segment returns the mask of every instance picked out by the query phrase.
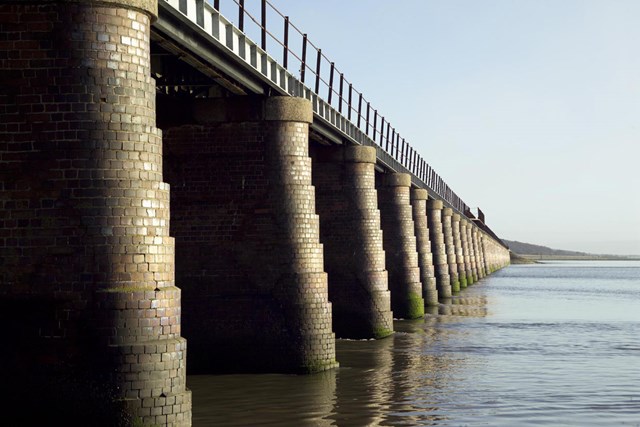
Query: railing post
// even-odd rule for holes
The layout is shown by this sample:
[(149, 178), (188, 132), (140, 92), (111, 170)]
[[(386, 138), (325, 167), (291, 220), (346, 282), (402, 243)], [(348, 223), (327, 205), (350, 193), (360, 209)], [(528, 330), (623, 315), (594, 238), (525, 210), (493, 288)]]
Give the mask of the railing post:
[(238, 27), (241, 32), (244, 32), (244, 0), (240, 0), (239, 3), (239, 25)]
[(284, 20), (284, 25), (283, 56), (283, 67), (288, 70), (288, 56), (289, 48), (288, 50), (289, 28), (289, 17), (285, 15)]
[(407, 167), (406, 163), (405, 144), (405, 138), (402, 138), (401, 150), (400, 155), (400, 163), (404, 165), (403, 166)]
[(397, 150), (396, 135), (395, 128), (393, 128), (392, 131), (391, 143), (392, 157), (395, 159), (397, 159)]
[(267, 45), (267, 37), (266, 39), (267, 33), (266, 27), (267, 25), (266, 0), (261, 0), (261, 47), (266, 53)]
[(373, 131), (373, 141), (376, 142), (377, 123), (377, 110), (374, 110), (374, 114)]
[(361, 113), (363, 97), (362, 93), (359, 94), (358, 111), (357, 126), (360, 130), (361, 120)]
[(333, 92), (333, 82), (335, 65), (334, 62), (331, 62), (330, 72), (329, 83), (329, 88), (328, 101), (329, 105), (331, 105)]
[[(411, 148), (409, 144), (407, 142), (406, 147), (406, 154), (405, 158), (407, 159), (408, 166), (406, 167), (411, 170)], [(404, 142), (404, 137), (403, 139), (403, 144)]]
[(344, 73), (340, 73), (339, 93), (339, 103), (338, 110), (340, 114), (342, 113), (343, 95)]
[(220, 10), (220, 4), (219, 0), (214, 0), (214, 5), (213, 3), (214, 8), (218, 11)]
[[(407, 168), (410, 169), (411, 169), (411, 148), (409, 144), (407, 143), (406, 142), (405, 151), (406, 149), (405, 158), (407, 162)], [(405, 144), (405, 141), (403, 137), (403, 144)]]
[(410, 168), (409, 168), (415, 176), (414, 159), (415, 152), (412, 147), (409, 146), (409, 160)]
[[(390, 145), (390, 124), (391, 123), (387, 122), (386, 142), (386, 146), (385, 151), (387, 151), (387, 153), (391, 154), (390, 148), (393, 149), (393, 145), (391, 143), (391, 148)], [(384, 122), (384, 117), (383, 120)]]
[(407, 169), (411, 169), (410, 147), (408, 143), (405, 143), (405, 139), (403, 137), (403, 145), (405, 148), (405, 153), (404, 157), (406, 164)]
[(196, 23), (202, 28), (204, 28), (204, 0), (196, 0)]
[(366, 128), (365, 132), (367, 136), (369, 135), (369, 131), (370, 115), (370, 103), (371, 102), (367, 101), (366, 118)]
[(306, 67), (306, 63), (307, 41), (307, 36), (306, 32), (303, 36), (302, 56), (301, 65), (301, 83), (305, 82)]
[(321, 49), (317, 49), (317, 53), (316, 72), (315, 93), (319, 95), (320, 76), (322, 53)]
[(400, 136), (399, 132), (397, 133), (395, 133), (395, 129), (394, 128), (395, 140), (395, 159), (399, 161), (398, 159), (400, 158)]
[(348, 120), (351, 121), (352, 111), (352, 85), (350, 82), (349, 86), (348, 99)]

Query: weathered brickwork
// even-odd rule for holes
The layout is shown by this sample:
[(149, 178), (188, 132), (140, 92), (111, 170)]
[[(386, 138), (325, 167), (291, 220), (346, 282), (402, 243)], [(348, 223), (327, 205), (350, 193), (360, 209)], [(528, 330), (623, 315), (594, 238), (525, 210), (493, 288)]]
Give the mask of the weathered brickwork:
[(494, 272), (510, 264), (510, 258), (508, 249), (499, 244), (492, 238), (485, 235), (482, 240), (484, 248), (485, 267), (489, 274)]
[(95, 406), (82, 409), (102, 421), (118, 412), (119, 422), (172, 425), (190, 425), (191, 394), (185, 389), (186, 342), (180, 335), (180, 290), (174, 286), (174, 241), (169, 235), (169, 186), (162, 181), (162, 137), (155, 125), (155, 84), (149, 73), (149, 31), (153, 10), (140, 10), (146, 3), (138, 1), (132, 10), (126, 1), (105, 2), (0, 2), (0, 295), (3, 323), (15, 341), (3, 348), (3, 366), (29, 385), (28, 374), (39, 375), (52, 409), (48, 421), (78, 410), (73, 398), (83, 397)]
[(378, 191), (378, 203), (381, 214), (381, 224), (383, 232), (383, 244), (389, 276), (389, 288), (391, 292), (391, 305), (395, 317), (412, 319), (424, 316), (424, 301), (422, 295), (422, 285), (420, 279), (420, 270), (416, 248), (416, 241), (412, 207), (410, 203), (410, 192), (411, 180), (409, 174), (394, 173), (392, 174), (379, 174), (376, 178), (376, 184)]
[(316, 200), (317, 212), (320, 218), (320, 239), (324, 246), (324, 260), (329, 283), (329, 296), (333, 309), (333, 329), (338, 337), (359, 339), (384, 337), (393, 333), (393, 321), (387, 272), (385, 268), (385, 257), (375, 183), (375, 171), (376, 153), (375, 148), (362, 146), (326, 146), (314, 145), (312, 149), (313, 165), (313, 182), (316, 189)]
[(453, 212), (451, 208), (443, 208), (442, 213), (442, 222), (447, 260), (449, 271), (451, 289), (454, 293), (460, 291), (460, 284), (458, 272), (458, 265), (457, 261), (456, 248), (453, 235), (453, 225), (452, 218)]
[(413, 218), (415, 229), (416, 241), (421, 278), (423, 289), (423, 298), (427, 306), (438, 306), (438, 294), (436, 284), (435, 271), (433, 263), (433, 255), (431, 251), (431, 243), (429, 235), (429, 228), (427, 218), (427, 208), (428, 192), (423, 189), (411, 188), (411, 202), (413, 213)]
[(472, 261), (469, 222), (461, 218), (460, 226), (461, 228), (461, 237), (462, 241), (464, 258), (466, 275), (467, 275), (467, 284), (470, 285), (474, 283), (477, 279), (477, 278), (474, 272), (475, 267)]
[(453, 213), (451, 218), (452, 222), (452, 231), (456, 260), (459, 283), (460, 288), (462, 289), (467, 287), (466, 269), (464, 262), (464, 254), (463, 249), (460, 222), (460, 215), (456, 213)]
[(474, 268), (474, 272), (476, 281), (481, 280), (483, 276), (481, 275), (480, 268), (480, 255), (478, 252), (478, 242), (477, 237), (478, 229), (474, 226), (473, 221), (469, 221), (469, 241), (471, 249), (472, 259), (472, 264)]
[(450, 298), (452, 295), (447, 256), (444, 235), (442, 218), (443, 202), (440, 200), (429, 199), (427, 202), (427, 216), (431, 246), (432, 246), (433, 262), (436, 280), (436, 284), (439, 298)]
[(486, 268), (484, 254), (484, 246), (482, 241), (483, 237), (482, 230), (481, 232), (479, 228), (475, 228), (475, 241), (477, 256), (478, 273), (481, 278), (486, 277), (489, 273)]
[(311, 185), (312, 161), (308, 154), (309, 123), (313, 120), (311, 106), (308, 100), (287, 97), (261, 98), (242, 97), (211, 100), (193, 104), (192, 123), (165, 129), (165, 173), (172, 186), (172, 230), (177, 246), (176, 270), (183, 289), (183, 327), (190, 346), (190, 369), (196, 372), (268, 371), (273, 372), (315, 372), (335, 367), (335, 345), (326, 274), (323, 265), (323, 247), (319, 239), (319, 218), (315, 211), (315, 188)]

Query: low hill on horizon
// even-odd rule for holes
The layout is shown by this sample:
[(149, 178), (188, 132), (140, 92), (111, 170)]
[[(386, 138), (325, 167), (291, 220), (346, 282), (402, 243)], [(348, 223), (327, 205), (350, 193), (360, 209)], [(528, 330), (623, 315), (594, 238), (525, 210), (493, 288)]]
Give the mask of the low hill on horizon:
[(513, 241), (502, 239), (509, 247), (512, 252), (522, 255), (534, 255), (557, 256), (579, 256), (581, 257), (595, 255), (589, 253), (573, 251), (554, 249), (544, 246), (531, 244), (517, 241)]

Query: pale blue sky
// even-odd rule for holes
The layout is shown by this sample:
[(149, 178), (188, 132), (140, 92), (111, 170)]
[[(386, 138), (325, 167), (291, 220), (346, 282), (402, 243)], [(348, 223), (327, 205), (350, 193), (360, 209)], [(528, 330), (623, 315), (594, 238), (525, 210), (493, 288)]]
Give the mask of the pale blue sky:
[(270, 0), (320, 48), (395, 126), (469, 206), (481, 206), (492, 229), (502, 238), (596, 253), (640, 254), (640, 0)]

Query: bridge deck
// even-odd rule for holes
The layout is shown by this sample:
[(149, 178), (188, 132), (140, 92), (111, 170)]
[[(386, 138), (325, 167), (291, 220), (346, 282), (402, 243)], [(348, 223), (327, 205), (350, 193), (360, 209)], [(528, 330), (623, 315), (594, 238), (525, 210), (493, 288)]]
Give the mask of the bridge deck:
[[(318, 60), (315, 72), (302, 61), (300, 77), (293, 74), (210, 4), (203, 0), (159, 0), (159, 18), (152, 26), (152, 40), (207, 76), (230, 92), (236, 94), (287, 95), (311, 99), (314, 113), (312, 132), (322, 139), (335, 144), (355, 144), (376, 147), (378, 166), (384, 170), (410, 174), (414, 186), (426, 189), (431, 197), (442, 200), (445, 204), (461, 214), (474, 219), (469, 208), (419, 154), (388, 123), (374, 110), (373, 124), (370, 119), (371, 107), (367, 101), (364, 113), (362, 93), (352, 102), (352, 92), (350, 87), (348, 104), (343, 98), (342, 79), (340, 83), (339, 101), (337, 110), (332, 104), (331, 94), (339, 94), (332, 88), (333, 74), (333, 62), (331, 66), (331, 79), (328, 85), (328, 101), (317, 93), (320, 82), (327, 85), (320, 74), (321, 51), (317, 48)], [(304, 71), (310, 72), (316, 80), (316, 91), (304, 84)], [(473, 221), (488, 232), (499, 242), (503, 244), (483, 222)], [(285, 42), (275, 39), (278, 44), (288, 49), (285, 35)], [(306, 36), (301, 57), (306, 58)], [(267, 35), (276, 38), (263, 27), (263, 38)], [(347, 108), (347, 117), (341, 112), (345, 103)], [(243, 17), (247, 12), (241, 9), (240, 13)], [(264, 39), (260, 45), (266, 46)]]

